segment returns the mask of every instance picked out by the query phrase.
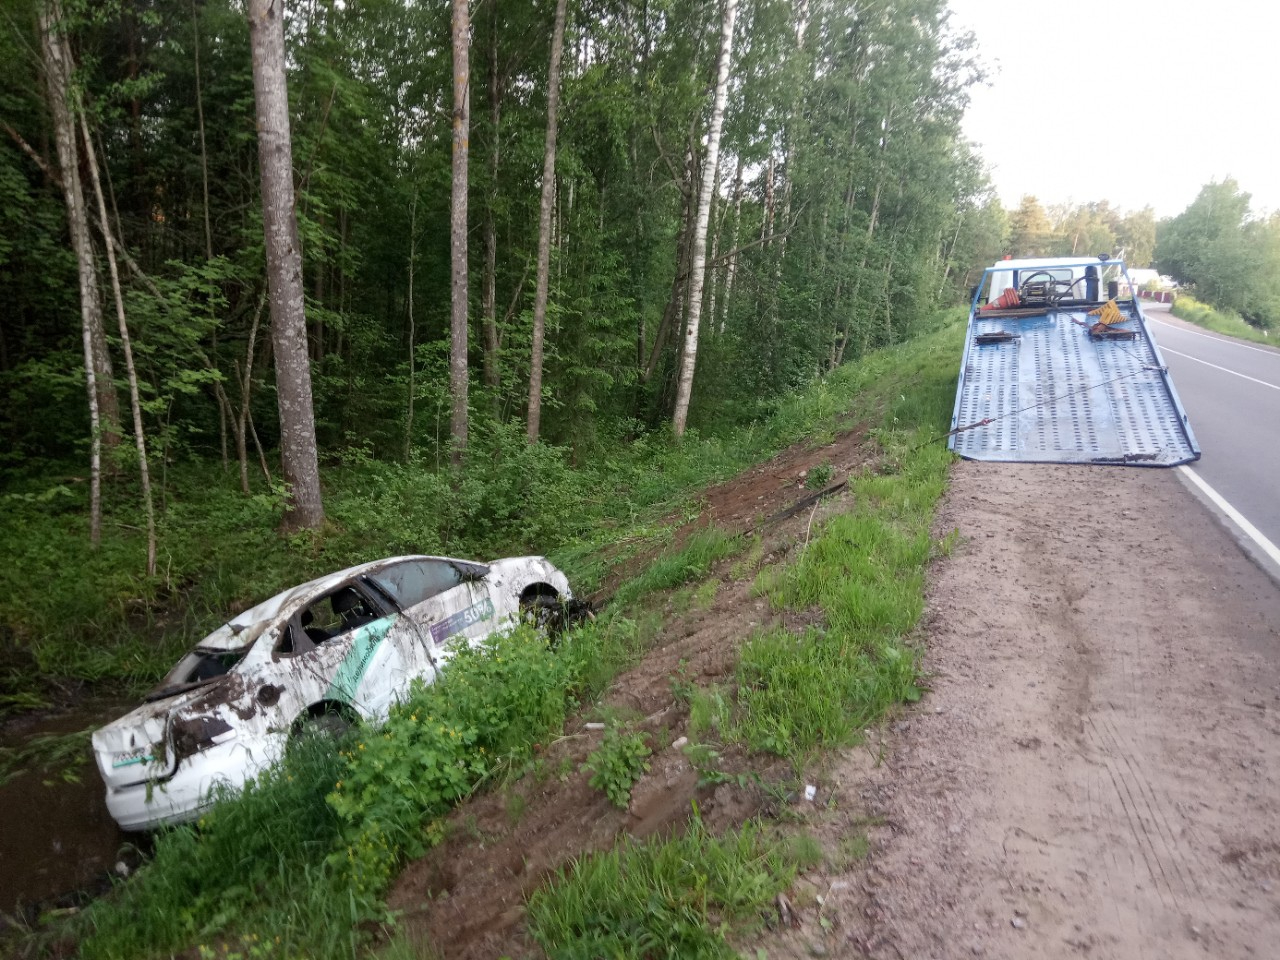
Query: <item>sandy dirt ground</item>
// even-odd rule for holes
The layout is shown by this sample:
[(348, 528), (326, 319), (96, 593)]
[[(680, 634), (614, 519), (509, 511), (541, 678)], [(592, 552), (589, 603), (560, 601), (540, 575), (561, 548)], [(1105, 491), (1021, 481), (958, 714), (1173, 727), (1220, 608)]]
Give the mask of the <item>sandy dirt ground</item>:
[[(858, 755), (834, 770), (831, 807), (862, 812), (871, 826), (867, 865), (846, 874), (808, 877), (824, 923), (778, 939), (779, 953), (882, 958), (1274, 958), (1280, 952), (1280, 588), (1254, 567), (1168, 470), (957, 463), (939, 529), (958, 528), (963, 540), (952, 556), (936, 566), (930, 594), (926, 661), (933, 691), (918, 707), (884, 731), (877, 765)], [(852, 812), (819, 826), (829, 834), (848, 827)]]

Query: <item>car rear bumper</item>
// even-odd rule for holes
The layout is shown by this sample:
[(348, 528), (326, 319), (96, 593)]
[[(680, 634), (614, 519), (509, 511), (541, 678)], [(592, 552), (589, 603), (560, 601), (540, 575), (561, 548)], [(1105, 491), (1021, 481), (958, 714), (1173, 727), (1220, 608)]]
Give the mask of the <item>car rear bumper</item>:
[(123, 831), (137, 832), (195, 820), (224, 792), (238, 792), (248, 779), (278, 759), (278, 752), (263, 743), (252, 747), (241, 740), (233, 740), (209, 748), (181, 760), (172, 776), (162, 781), (152, 781), (106, 790), (106, 804), (109, 812)]

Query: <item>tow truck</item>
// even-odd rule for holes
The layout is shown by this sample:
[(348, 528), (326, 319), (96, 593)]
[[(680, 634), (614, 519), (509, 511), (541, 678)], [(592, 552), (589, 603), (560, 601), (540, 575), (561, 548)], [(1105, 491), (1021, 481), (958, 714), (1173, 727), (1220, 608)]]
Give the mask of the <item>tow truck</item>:
[(1005, 259), (989, 267), (972, 292), (966, 339), (948, 443), (954, 453), (972, 460), (1149, 466), (1167, 467), (1198, 460), (1200, 449), (1122, 261), (1101, 254), (1096, 257)]

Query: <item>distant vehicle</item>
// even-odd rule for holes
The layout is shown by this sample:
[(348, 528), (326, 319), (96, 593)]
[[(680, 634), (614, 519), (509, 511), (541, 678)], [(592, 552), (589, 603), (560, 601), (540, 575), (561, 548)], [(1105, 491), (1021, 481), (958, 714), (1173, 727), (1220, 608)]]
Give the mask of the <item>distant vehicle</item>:
[(1170, 466), (1199, 459), (1200, 450), (1122, 262), (1104, 256), (1003, 260), (986, 269), (982, 281), (973, 288), (966, 340), (948, 443), (958, 455), (973, 460)]
[(98, 730), (92, 738), (97, 765), (107, 788), (107, 809), (124, 830), (136, 831), (197, 818), (217, 785), (240, 789), (247, 779), (280, 759), (291, 737), (308, 730), (331, 733), (360, 720), (381, 721), (415, 679), (431, 683), (450, 655), (449, 640), (479, 643), (495, 632), (511, 628), (522, 618), (548, 629), (586, 614), (588, 608), (574, 600), (565, 575), (543, 557), (518, 557), (482, 563), (440, 557), (402, 556), (352, 567), (292, 588), (241, 613), (200, 641), (136, 710)]

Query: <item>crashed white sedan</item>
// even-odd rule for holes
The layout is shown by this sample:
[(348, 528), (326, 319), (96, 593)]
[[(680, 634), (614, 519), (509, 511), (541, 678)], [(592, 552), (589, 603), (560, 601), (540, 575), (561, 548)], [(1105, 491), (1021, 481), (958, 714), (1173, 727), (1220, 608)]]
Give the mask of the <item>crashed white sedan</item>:
[(144, 830), (199, 817), (219, 783), (238, 790), (255, 773), (280, 759), (291, 736), (308, 729), (356, 719), (380, 721), (416, 678), (430, 683), (449, 654), (448, 640), (480, 642), (494, 632), (510, 628), (523, 616), (541, 623), (565, 610), (573, 600), (565, 575), (543, 557), (508, 558), (485, 564), (440, 557), (406, 556), (376, 561), (337, 572), (281, 593), (239, 615), (203, 639), (174, 668), (140, 708), (96, 731), (91, 741), (107, 791), (107, 808), (123, 830)]

